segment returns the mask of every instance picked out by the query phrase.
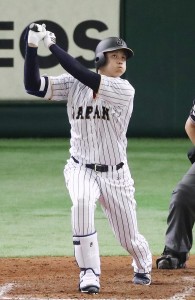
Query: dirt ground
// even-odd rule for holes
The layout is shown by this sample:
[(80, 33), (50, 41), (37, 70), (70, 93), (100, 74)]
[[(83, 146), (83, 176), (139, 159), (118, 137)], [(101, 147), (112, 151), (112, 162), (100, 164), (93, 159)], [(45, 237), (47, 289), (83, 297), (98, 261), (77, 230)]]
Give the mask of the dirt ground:
[(97, 295), (89, 295), (78, 293), (78, 279), (79, 271), (77, 266), (73, 257), (50, 257), (28, 258), (0, 258), (0, 299), (42, 299), (131, 299), (181, 299), (190, 300), (195, 299), (195, 256), (190, 256), (186, 269), (174, 270), (157, 270), (155, 265), (156, 257), (153, 258), (152, 284), (149, 286), (132, 285), (133, 270), (131, 266), (131, 260), (128, 256), (101, 257), (101, 265), (102, 269), (101, 280), (101, 292)]

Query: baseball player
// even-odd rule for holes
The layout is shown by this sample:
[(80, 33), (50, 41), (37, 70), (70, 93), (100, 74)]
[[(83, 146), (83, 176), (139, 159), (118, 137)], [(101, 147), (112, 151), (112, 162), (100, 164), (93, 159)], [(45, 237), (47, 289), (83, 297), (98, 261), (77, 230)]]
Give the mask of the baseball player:
[[(98, 293), (100, 289), (100, 277), (101, 271), (98, 238), (94, 222), (94, 218), (97, 200), (101, 205), (103, 210), (116, 237), (122, 246), (133, 258), (132, 264), (134, 271), (133, 284), (149, 285), (151, 280), (152, 256), (147, 241), (138, 231), (136, 215), (136, 202), (134, 198), (134, 183), (127, 162), (126, 149), (127, 145), (126, 132), (133, 109), (134, 89), (128, 81), (120, 78), (126, 70), (126, 60), (133, 56), (133, 52), (121, 38), (111, 37), (102, 40), (97, 46), (95, 53), (95, 62), (96, 72), (88, 70), (75, 59), (57, 45), (55, 34), (47, 31), (44, 25), (34, 24), (29, 31), (25, 57), (24, 78), (26, 91), (33, 95), (51, 100), (66, 100), (69, 121), (71, 125), (70, 156), (64, 169), (65, 182), (69, 192), (72, 203), (71, 214), (74, 251), (76, 260), (80, 269), (79, 288), (81, 292), (90, 293)], [(57, 76), (40, 76), (37, 58), (37, 51), (38, 45), (41, 40), (57, 59), (61, 65), (68, 73)]]
[[(165, 241), (165, 247), (162, 255), (156, 260), (157, 268), (162, 269), (171, 269), (186, 268), (186, 262), (189, 256), (189, 253), (192, 247), (193, 239), (193, 235), (192, 230), (194, 225), (195, 219), (195, 151), (195, 146), (188, 152), (188, 157), (192, 165), (173, 191), (170, 203), (169, 210), (169, 214), (167, 220), (168, 227), (166, 232)], [(186, 132), (191, 142), (195, 145), (195, 100), (194, 102), (190, 114), (186, 122), (185, 127)]]

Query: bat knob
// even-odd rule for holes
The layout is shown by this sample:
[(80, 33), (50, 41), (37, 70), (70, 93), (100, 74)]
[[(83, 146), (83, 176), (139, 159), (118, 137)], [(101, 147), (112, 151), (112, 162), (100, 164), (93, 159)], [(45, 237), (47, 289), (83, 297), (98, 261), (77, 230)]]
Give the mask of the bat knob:
[(33, 23), (29, 25), (29, 29), (35, 32), (39, 32), (39, 30), (37, 24)]

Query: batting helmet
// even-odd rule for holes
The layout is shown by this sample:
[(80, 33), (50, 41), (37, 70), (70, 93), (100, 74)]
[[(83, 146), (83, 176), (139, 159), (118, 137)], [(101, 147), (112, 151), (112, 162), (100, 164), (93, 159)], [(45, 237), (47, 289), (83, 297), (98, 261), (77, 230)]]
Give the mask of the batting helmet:
[(110, 37), (105, 39), (104, 39), (101, 41), (99, 43), (96, 48), (95, 53), (95, 64), (96, 70), (97, 70), (106, 63), (106, 59), (104, 53), (116, 50), (122, 49), (126, 50), (127, 55), (127, 59), (133, 56), (134, 55), (133, 51), (129, 48), (128, 49), (127, 45), (123, 39), (116, 37)]

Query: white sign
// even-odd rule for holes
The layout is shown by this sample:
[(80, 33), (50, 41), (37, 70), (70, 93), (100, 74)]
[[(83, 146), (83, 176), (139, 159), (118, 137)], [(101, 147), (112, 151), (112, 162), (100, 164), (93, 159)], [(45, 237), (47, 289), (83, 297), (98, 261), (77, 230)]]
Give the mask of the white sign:
[[(46, 23), (48, 30), (52, 31), (56, 34), (57, 40), (57, 44), (82, 63), (88, 68), (93, 69), (94, 54), (95, 46), (99, 40), (111, 36), (119, 36), (120, 8), (120, 0), (57, 0), (53, 1), (49, 0), (0, 0), (0, 94), (0, 100), (28, 100), (36, 98), (25, 93), (23, 82), (24, 58), (24, 40), (23, 36), (25, 28), (32, 22), (42, 22)], [(51, 54), (49, 50), (44, 48), (43, 43), (39, 47), (38, 53), (40, 60), (40, 70), (41, 74), (58, 75), (65, 72), (55, 59), (51, 58)]]

